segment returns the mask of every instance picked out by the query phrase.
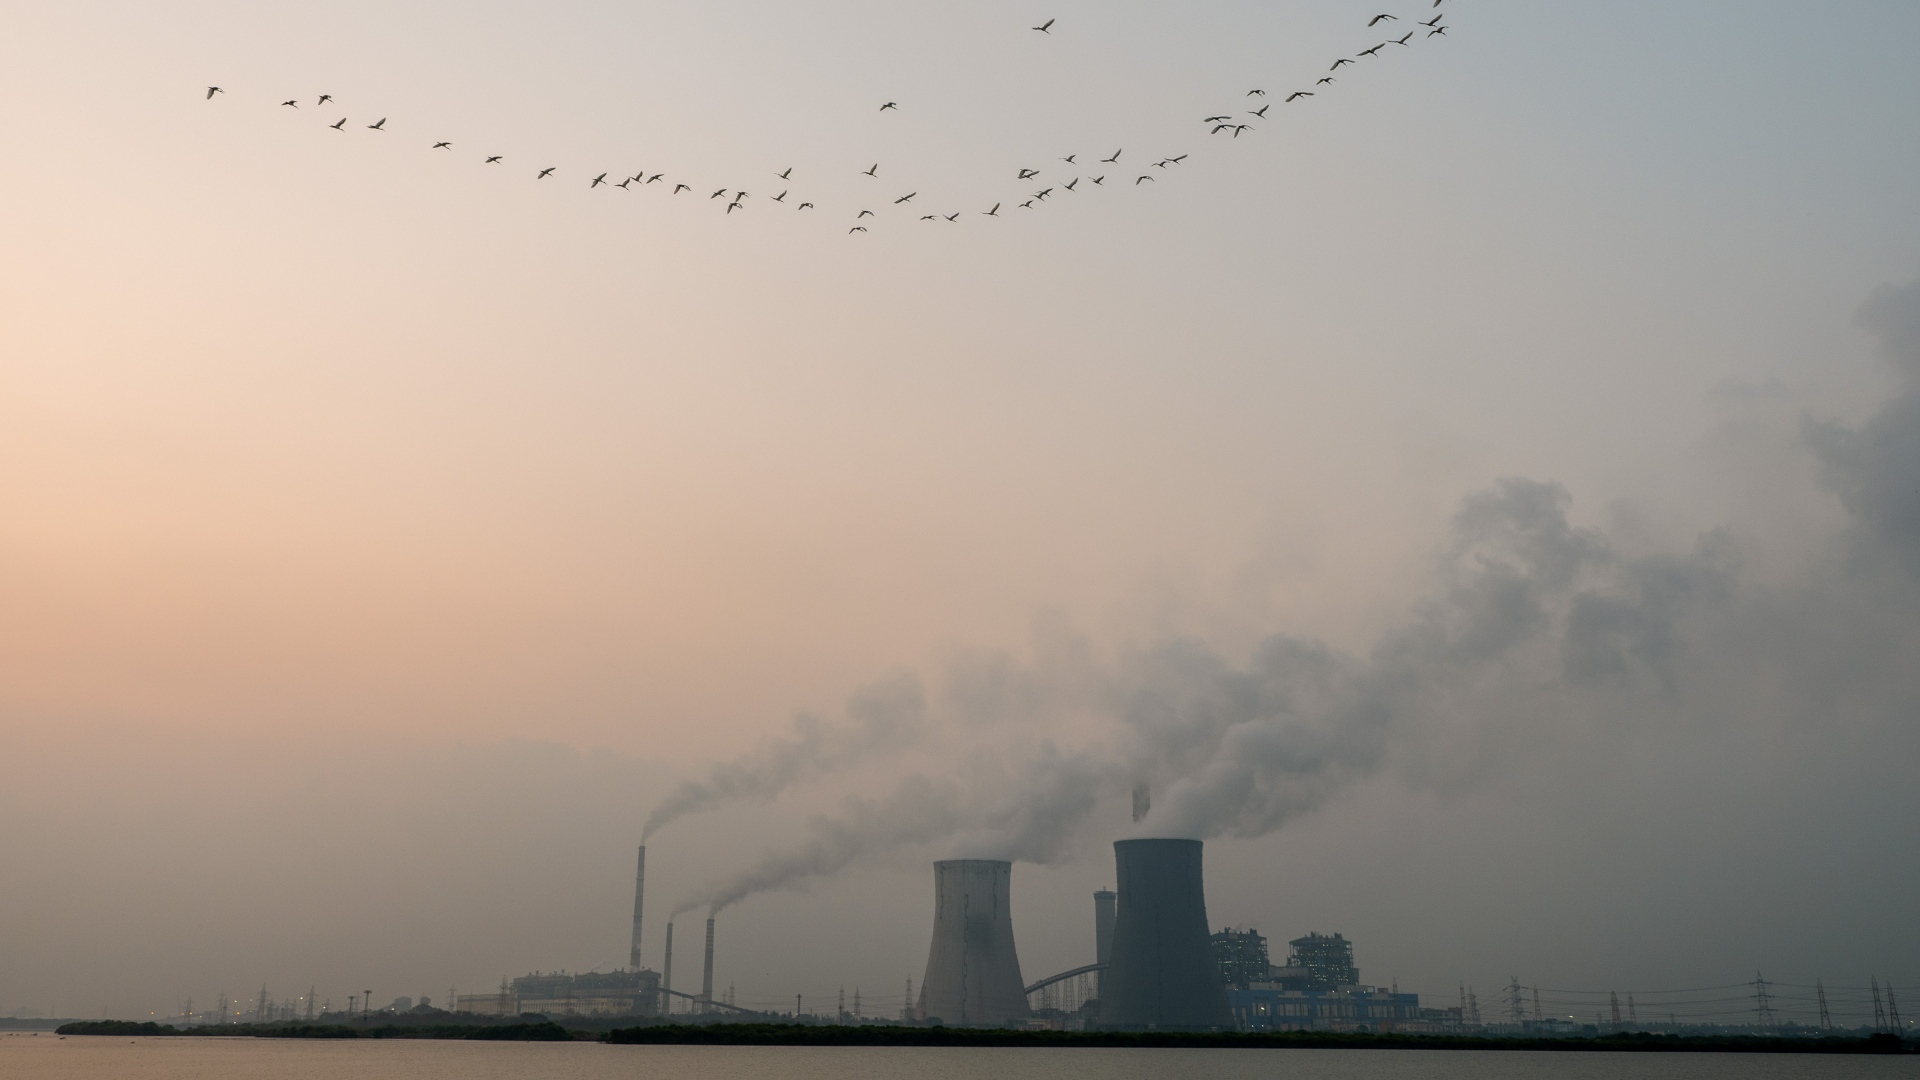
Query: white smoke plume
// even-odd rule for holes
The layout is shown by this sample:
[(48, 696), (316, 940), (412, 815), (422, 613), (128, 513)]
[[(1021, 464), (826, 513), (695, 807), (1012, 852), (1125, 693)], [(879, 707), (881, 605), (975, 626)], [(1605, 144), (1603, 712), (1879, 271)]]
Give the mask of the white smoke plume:
[(792, 734), (769, 740), (734, 760), (714, 766), (704, 777), (679, 783), (649, 814), (642, 829), (642, 842), (661, 828), (684, 817), (739, 802), (772, 800), (796, 784), (819, 778), (871, 758), (898, 752), (918, 744), (926, 733), (926, 698), (919, 680), (911, 674), (899, 674), (861, 688), (848, 698), (845, 723), (831, 724), (807, 713), (794, 717)]
[[(795, 887), (903, 851), (1048, 862), (1074, 854), (1092, 831), (1107, 840), (1126, 825), (1094, 830), (1089, 819), (1106, 798), (1124, 799), (1141, 779), (1152, 785), (1152, 806), (1133, 834), (1197, 838), (1262, 836), (1321, 806), (1357, 780), (1393, 768), (1412, 785), (1467, 784), (1577, 735), (1650, 742), (1681, 728), (1732, 738), (1820, 739), (1845, 727), (1895, 734), (1907, 746), (1920, 713), (1920, 285), (1880, 294), (1861, 316), (1905, 380), (1901, 391), (1861, 425), (1806, 421), (1802, 435), (1852, 522), (1848, 535), (1818, 551), (1784, 581), (1761, 583), (1743, 564), (1743, 540), (1730, 532), (1706, 532), (1686, 551), (1630, 554), (1601, 530), (1573, 525), (1570, 492), (1554, 482), (1508, 478), (1461, 501), (1433, 595), (1365, 655), (1350, 655), (1313, 640), (1277, 634), (1239, 660), (1196, 638), (1173, 638), (1102, 663), (1081, 647), (1051, 647), (1032, 663), (972, 657), (949, 683), (940, 706), (966, 722), (942, 726), (947, 771), (912, 777), (883, 799), (853, 798), (810, 824), (808, 839), (689, 899), (684, 906), (723, 907), (760, 892)], [(1006, 734), (1062, 712), (1103, 718), (1097, 732), (1064, 751), (1037, 729), (1024, 745)], [(996, 709), (1021, 714), (1021, 725), (994, 725)]]

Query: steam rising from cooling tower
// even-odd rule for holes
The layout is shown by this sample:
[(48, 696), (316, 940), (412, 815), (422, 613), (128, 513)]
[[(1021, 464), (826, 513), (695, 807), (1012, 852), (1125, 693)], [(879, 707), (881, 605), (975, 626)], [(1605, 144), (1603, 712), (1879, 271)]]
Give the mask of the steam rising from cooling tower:
[(1201, 841), (1174, 839), (1140, 839), (1115, 842), (1118, 900), (1110, 965), (1102, 978), (1101, 1027), (1120, 1030), (1205, 1030), (1231, 1028), (1232, 1022), (1221, 977), (1212, 955), (1204, 900)]
[(936, 911), (928, 964), (922, 984), (918, 1012), (922, 1018), (937, 1018), (952, 1026), (999, 1026), (1028, 1016), (1027, 1000), (1016, 953), (1009, 905), (1011, 862), (992, 860), (952, 860), (935, 863)]

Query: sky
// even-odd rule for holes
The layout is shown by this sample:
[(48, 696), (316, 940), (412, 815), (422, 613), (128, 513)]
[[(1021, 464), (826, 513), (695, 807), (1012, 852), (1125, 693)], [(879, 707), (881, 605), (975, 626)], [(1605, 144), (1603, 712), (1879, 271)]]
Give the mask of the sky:
[[(652, 817), (647, 963), (660, 964), (660, 915), (723, 903), (717, 977), (752, 1002), (854, 989), (892, 1007), (925, 964), (934, 858), (1011, 857), (1021, 963), (1033, 978), (1090, 961), (1089, 891), (1111, 882), (1110, 841), (1154, 833), (1206, 838), (1211, 920), (1270, 934), (1344, 931), (1366, 978), (1449, 999), (1458, 983), (1656, 990), (1770, 979), (1920, 985), (1910, 831), (1920, 793), (1920, 75), (1907, 54), (1920, 14), (1909, 4), (1445, 2), (1448, 34), (1326, 69), (1434, 13), (1417, 3), (1011, 3), (360, 2), (312, 5), (18, 3), (0, 44), (0, 400), (0, 974), (0, 1012), (138, 1015), (228, 993), (442, 995), (526, 972), (623, 964), (634, 846)], [(1231, 112), (1252, 126), (1237, 139), (1198, 121)], [(1146, 822), (1127, 813), (1134, 783), (1155, 793)], [(643, 170), (663, 184), (589, 188)]]

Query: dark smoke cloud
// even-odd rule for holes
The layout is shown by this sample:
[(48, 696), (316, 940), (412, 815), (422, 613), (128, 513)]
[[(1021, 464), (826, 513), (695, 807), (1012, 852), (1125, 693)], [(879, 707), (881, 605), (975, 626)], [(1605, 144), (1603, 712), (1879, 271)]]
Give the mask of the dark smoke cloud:
[[(1126, 819), (1095, 830), (1094, 812), (1146, 781), (1155, 797), (1136, 834), (1201, 838), (1262, 836), (1321, 806), (1358, 780), (1394, 767), (1413, 785), (1473, 785), (1504, 769), (1525, 769), (1562, 742), (1651, 739), (1683, 729), (1718, 737), (1813, 745), (1849, 727), (1907, 738), (1920, 717), (1920, 285), (1881, 293), (1862, 314), (1904, 380), (1900, 392), (1862, 424), (1808, 423), (1806, 437), (1854, 526), (1847, 550), (1821, 549), (1787, 581), (1762, 584), (1743, 572), (1742, 542), (1732, 531), (1708, 531), (1686, 551), (1629, 554), (1602, 530), (1574, 524), (1571, 493), (1555, 482), (1508, 478), (1462, 500), (1438, 564), (1434, 594), (1362, 656), (1307, 638), (1277, 634), (1240, 659), (1194, 637), (1171, 638), (1103, 662), (1071, 635), (1052, 634), (1030, 660), (974, 654), (954, 665), (935, 710), (939, 762), (880, 800), (854, 798), (810, 823), (807, 839), (686, 902), (720, 908), (763, 891), (795, 887), (909, 849), (943, 857), (996, 857), (1043, 863), (1073, 855), (1094, 831), (1109, 839)], [(1067, 716), (1099, 719), (1074, 750), (1035, 735)]]
[(643, 841), (661, 828), (684, 817), (739, 802), (772, 800), (798, 783), (817, 779), (870, 758), (895, 753), (915, 745), (926, 735), (926, 693), (915, 675), (899, 674), (861, 688), (848, 699), (845, 724), (833, 725), (804, 712), (795, 718), (791, 735), (769, 740), (733, 761), (716, 765), (705, 777), (680, 783), (650, 812), (643, 826)]

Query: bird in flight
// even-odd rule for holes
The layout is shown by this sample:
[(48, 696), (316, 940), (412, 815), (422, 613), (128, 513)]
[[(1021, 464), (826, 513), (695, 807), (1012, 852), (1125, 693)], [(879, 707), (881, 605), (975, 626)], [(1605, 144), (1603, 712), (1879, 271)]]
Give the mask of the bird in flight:
[(880, 111), (899, 110), (896, 102), (889, 102), (880, 107)]
[(1435, 16), (1432, 20), (1422, 22), (1419, 24), (1430, 28), (1438, 25), (1445, 17), (1444, 13)]
[(1316, 85), (1330, 84), (1336, 81), (1333, 77), (1323, 77), (1317, 81)]
[(1383, 48), (1385, 43), (1384, 42), (1361, 52), (1356, 55), (1365, 56), (1377, 55), (1380, 49)]
[(590, 190), (606, 183), (606, 179), (607, 173), (604, 172), (593, 179), (590, 184)]
[(1290, 102), (1298, 98), (1304, 97), (1315, 96), (1313, 92), (1306, 92), (1295, 92), (1288, 97), (1285, 101)]
[(618, 185), (613, 185), (625, 190), (630, 190), (630, 186), (638, 177), (629, 177), (624, 179)]
[(733, 201), (726, 207), (726, 213), (730, 215), (733, 210), (743, 208), (743, 204), (738, 201)]
[(1064, 189), (1070, 191), (1075, 191), (1080, 178), (1076, 177), (1073, 181), (1063, 185)]
[(1022, 168), (1019, 172), (1016, 178), (1022, 180), (1034, 177), (1039, 174), (1037, 170), (1026, 169)]
[(1030, 29), (1037, 31), (1050, 34), (1050, 28), (1058, 20), (1054, 18), (1050, 18), (1043, 24)]
[(1264, 119), (1266, 112), (1270, 108), (1270, 104), (1262, 106), (1259, 110), (1252, 111), (1247, 114)]
[(1395, 39), (1392, 43), (1404, 46), (1408, 46), (1409, 40), (1414, 34), (1415, 32), (1410, 31), (1400, 39)]
[(451, 149), (451, 143), (446, 141), (442, 141), (441, 142), (437, 142), (430, 148), (437, 149)]
[(673, 192), (676, 195), (684, 191), (691, 191), (690, 187), (683, 183), (681, 184), (677, 184)]
[(784, 172), (777, 174), (778, 178), (785, 180), (789, 180), (792, 171), (792, 167), (788, 167)]
[(1210, 134), (1217, 134), (1224, 130), (1230, 130), (1234, 125), (1222, 123), (1224, 124), (1218, 124), (1211, 130)]
[(499, 163), (503, 160), (501, 155), (488, 156), (483, 163)]
[(316, 105), (322, 105), (332, 100), (332, 94), (321, 94), (317, 100)]
[(1334, 71), (1344, 65), (1352, 64), (1353, 60), (1346, 58), (1342, 58), (1335, 61), (1329, 70)]
[(1075, 163), (1078, 154), (1070, 155), (1059, 160), (1061, 160), (1070, 164)]
[(283, 107), (290, 107), (299, 108), (298, 100), (290, 99), (281, 103)]
[(215, 94), (224, 93), (223, 88), (216, 86), (207, 87), (206, 99), (211, 100)]
[(547, 177), (556, 171), (556, 167), (550, 167), (540, 171), (537, 176), (537, 179), (542, 179)]
[(1104, 175), (1096, 177), (1090, 178), (1091, 183), (1098, 185), (1103, 185), (1105, 179)]
[(899, 198), (895, 200), (895, 205), (898, 205), (906, 203), (912, 200), (917, 195), (917, 191)]
[(1233, 137), (1237, 139), (1242, 132), (1251, 129), (1251, 125), (1241, 124), (1236, 126), (1235, 127)]
[(1448, 27), (1444, 25), (1440, 25), (1430, 30), (1428, 36), (1445, 35), (1447, 31)]
[(1382, 21), (1397, 21), (1397, 16), (1389, 14), (1380, 14), (1372, 18), (1366, 26), (1371, 27)]
[(1250, 90), (1246, 96), (1266, 96), (1266, 91), (1259, 89)]
[(939, 215), (935, 214), (921, 216), (919, 220), (924, 221), (933, 221), (938, 219)]
[(1036, 193), (1035, 198), (1040, 201), (1044, 201), (1052, 192), (1054, 188), (1048, 188)]
[(375, 123), (367, 126), (371, 130), (383, 130), (384, 125), (387, 121), (387, 118), (383, 118)]
[(789, 191), (784, 190), (777, 196), (773, 197), (772, 201), (777, 202), (783, 202)]
[(1165, 160), (1171, 163), (1176, 164), (1182, 163), (1189, 155), (1183, 153), (1182, 155), (1171, 157)]
[(710, 195), (710, 200), (720, 197), (726, 194), (728, 189), (723, 188)]
[(742, 191), (736, 191), (734, 198), (736, 201), (743, 200), (747, 197), (750, 197), (750, 193)]
[(329, 126), (335, 130), (343, 130), (344, 125), (347, 121), (348, 118), (343, 117), (341, 120), (334, 124)]
[(1029, 200), (1020, 204), (1020, 208), (1033, 208), (1033, 200)]
[(863, 210), (858, 214), (856, 216), (856, 221), (866, 216), (875, 216), (873, 211), (869, 210)]
[(868, 170), (864, 171), (864, 175), (868, 175), (870, 177), (877, 177), (877, 172), (878, 164), (876, 163)]
[(1002, 203), (996, 203), (994, 207), (989, 211), (983, 212), (983, 216), (998, 216)]
[(649, 184), (656, 182), (658, 182), (663, 179), (664, 174), (655, 174), (645, 182)]
[(960, 215), (958, 212), (946, 216), (945, 219), (950, 222), (957, 222)]
[(1156, 178), (1150, 175), (1142, 175), (1136, 179), (1136, 187), (1139, 183), (1144, 182), (1155, 181)]
[(1116, 163), (1121, 155), (1122, 151), (1117, 149), (1114, 155), (1105, 159), (1100, 159), (1101, 163)]
[(855, 226), (849, 230), (849, 235), (855, 232), (868, 232), (867, 228), (863, 226)]
[(796, 209), (802, 210), (815, 207), (815, 204), (808, 202), (802, 202)]

